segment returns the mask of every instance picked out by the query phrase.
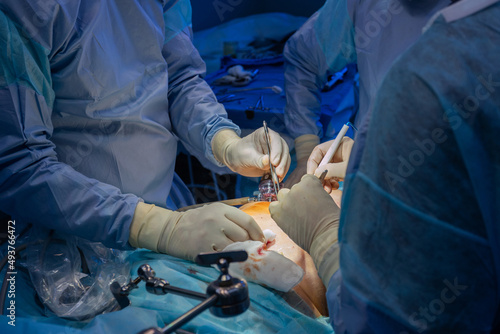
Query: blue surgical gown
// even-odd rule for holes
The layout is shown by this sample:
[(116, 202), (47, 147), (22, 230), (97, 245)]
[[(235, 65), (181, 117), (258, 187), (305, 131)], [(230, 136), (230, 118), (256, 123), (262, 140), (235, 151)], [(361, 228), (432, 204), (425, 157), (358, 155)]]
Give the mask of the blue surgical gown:
[[(463, 0), (455, 5), (478, 9), (464, 17), (450, 6), (437, 18), (416, 44), (395, 63), (380, 88), (359, 170), (347, 176), (340, 227), (340, 270), (330, 281), (327, 295), (336, 333), (493, 333), (495, 313), (498, 327), (500, 299), (500, 141), (498, 137), (500, 127), (500, 1)], [(495, 4), (484, 7), (489, 2)]]
[(137, 202), (141, 200), (165, 207), (169, 193), (171, 207), (190, 201), (187, 188), (176, 178), (178, 186), (172, 189), (178, 139), (194, 155), (218, 165), (211, 150), (211, 139), (217, 131), (226, 128), (240, 131), (229, 119), (204, 79), (205, 65), (191, 41), (191, 9), (189, 0), (92, 0), (68, 1), (9, 0), (0, 2), (0, 210), (10, 215), (19, 222), (24, 221), (101, 242), (110, 247), (128, 248), (129, 227)]
[(295, 138), (309, 133), (323, 137), (323, 129), (319, 121), (321, 110), (320, 91), (326, 82), (328, 75), (339, 71), (350, 63), (357, 63), (359, 74), (359, 108), (355, 122), (361, 133), (365, 132), (368, 123), (364, 121), (370, 111), (377, 91), (386, 73), (397, 57), (416, 41), (421, 34), (422, 29), (432, 15), (449, 4), (450, 0), (421, 0), (417, 1), (403, 0), (374, 0), (370, 1), (354, 0), (327, 0), (324, 6), (309, 19), (287, 42), (284, 53), (287, 100), (285, 111), (285, 121), (288, 132)]

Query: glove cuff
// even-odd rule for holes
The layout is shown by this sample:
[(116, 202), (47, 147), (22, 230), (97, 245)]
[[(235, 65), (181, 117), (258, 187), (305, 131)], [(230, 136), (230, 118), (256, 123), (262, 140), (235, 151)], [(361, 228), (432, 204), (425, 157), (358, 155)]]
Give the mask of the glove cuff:
[(318, 272), (318, 274), (326, 287), (328, 286), (330, 279), (339, 268), (339, 264), (340, 248), (338, 242), (338, 227), (334, 230), (336, 231), (330, 230), (322, 234), (315, 239), (311, 245), (310, 254), (314, 262)]
[[(173, 232), (181, 218), (186, 212), (167, 211), (170, 213), (167, 219), (166, 219), (164, 227), (159, 235), (157, 246), (158, 252), (168, 254), (173, 256), (180, 257), (171, 247), (172, 242), (171, 238), (173, 234)], [(165, 219), (165, 214), (163, 211), (161, 218)]]
[(156, 205), (146, 204), (142, 202), (138, 202), (138, 203), (134, 212), (133, 218), (130, 227), (129, 242), (131, 246), (137, 248), (141, 247), (139, 243), (139, 236), (146, 224), (146, 218), (148, 214)]
[(308, 134), (307, 135), (303, 135), (295, 139), (295, 148), (297, 161), (305, 160), (306, 162), (307, 160), (314, 149), (320, 143), (320, 139), (317, 135)]
[(227, 150), (230, 144), (241, 139), (235, 131), (227, 129), (223, 129), (215, 134), (212, 140), (212, 151), (214, 156), (217, 161), (229, 167), (230, 167), (227, 157)]
[(134, 247), (139, 248), (146, 248), (156, 252), (167, 253), (168, 242), (174, 228), (182, 215), (182, 213), (175, 212), (151, 205), (140, 202), (137, 206), (134, 215), (130, 229), (129, 243)]

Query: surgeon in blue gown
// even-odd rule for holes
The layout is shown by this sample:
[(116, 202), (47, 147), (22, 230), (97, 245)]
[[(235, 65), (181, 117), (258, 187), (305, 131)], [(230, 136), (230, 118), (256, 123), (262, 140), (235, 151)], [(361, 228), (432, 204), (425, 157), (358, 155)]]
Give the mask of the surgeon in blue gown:
[(247, 176), (261, 176), (271, 160), (281, 178), (285, 176), (290, 162), (287, 145), (275, 132), (271, 133), (272, 158), (264, 154), (265, 137), (262, 128), (242, 139), (238, 136), (239, 128), (228, 119), (225, 111), (203, 79), (206, 67), (192, 43), (190, 26), (191, 8), (188, 0), (135, 0), (131, 1), (103, 0), (67, 1), (7, 0), (0, 3), (0, 208), (19, 223), (27, 223), (101, 242), (110, 247), (122, 249), (141, 247), (187, 259), (193, 259), (198, 252), (218, 250), (235, 241), (263, 239), (263, 233), (251, 217), (225, 205), (212, 205), (185, 213), (170, 211), (193, 201), (187, 189), (173, 172), (178, 140), (194, 155)]
[[(285, 110), (285, 121), (287, 130), (294, 139), (298, 166), (288, 178), (288, 185), (299, 181), (301, 176), (310, 172), (307, 168), (307, 161), (312, 151), (323, 137), (324, 131), (319, 121), (321, 112), (321, 90), (325, 84), (329, 75), (341, 70), (350, 63), (356, 63), (359, 71), (359, 109), (356, 116), (355, 123), (359, 131), (356, 135), (356, 144), (346, 138), (342, 144), (343, 153), (337, 159), (346, 163), (328, 167), (327, 181), (336, 176), (343, 179), (352, 148), (354, 157), (362, 149), (376, 93), (386, 73), (395, 60), (420, 37), (422, 29), (435, 12), (450, 4), (451, 0), (327, 0), (324, 6), (309, 19), (288, 41), (284, 50), (285, 62), (285, 88), (287, 99)], [(318, 176), (323, 172), (318, 170)]]
[(321, 277), (328, 288), (327, 297), (331, 319), (336, 333), (498, 333), (500, 329), (500, 144), (498, 137), (500, 117), (500, 0), (462, 0), (441, 11), (431, 22), (419, 41), (404, 54), (389, 71), (378, 94), (363, 154), (357, 171), (347, 175), (346, 186), (342, 201), (342, 213), (323, 189), (320, 181), (314, 175), (306, 175), (294, 188), (280, 191), (277, 202), (270, 205), (271, 215), (289, 236), (312, 255)]

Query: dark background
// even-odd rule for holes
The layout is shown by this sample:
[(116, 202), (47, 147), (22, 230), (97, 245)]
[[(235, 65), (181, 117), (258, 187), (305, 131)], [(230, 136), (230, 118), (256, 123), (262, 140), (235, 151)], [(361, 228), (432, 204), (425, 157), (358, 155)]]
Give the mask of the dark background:
[[(232, 0), (191, 0), (193, 11), (193, 30), (196, 31), (206, 29), (229, 21), (233, 19), (261, 13), (278, 12), (282, 12), (298, 16), (309, 17), (323, 5), (325, 0)], [(227, 11), (220, 15), (217, 13), (216, 6), (227, 6)]]

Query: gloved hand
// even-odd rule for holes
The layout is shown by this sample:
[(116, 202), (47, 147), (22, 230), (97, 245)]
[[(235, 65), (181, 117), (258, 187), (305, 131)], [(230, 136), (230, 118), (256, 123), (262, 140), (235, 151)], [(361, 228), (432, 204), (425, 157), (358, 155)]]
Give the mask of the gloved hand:
[(344, 137), (341, 141), (340, 145), (332, 159), (332, 162), (325, 165), (319, 168), (318, 166), (332, 144), (334, 140), (320, 144), (314, 149), (309, 158), (307, 164), (307, 174), (313, 174), (319, 177), (326, 169), (328, 172), (325, 178), (325, 190), (330, 193), (332, 189), (338, 188), (338, 180), (345, 178), (347, 166), (354, 142), (350, 137)]
[(252, 217), (236, 208), (223, 204), (217, 203), (184, 212), (176, 212), (140, 202), (136, 208), (130, 230), (129, 243), (134, 247), (146, 248), (156, 252), (165, 253), (176, 257), (193, 261), (200, 252), (222, 251), (227, 245), (237, 241), (255, 240), (264, 242), (264, 234)]
[(296, 153), (297, 165), (293, 172), (289, 175), (285, 181), (284, 185), (286, 188), (290, 188), (297, 183), (300, 182), (301, 178), (306, 174), (307, 170), (307, 162), (309, 157), (313, 150), (320, 142), (320, 138), (315, 135), (309, 134), (307, 135), (303, 135), (295, 139), (295, 149)]
[(340, 210), (331, 197), (325, 192), (319, 179), (312, 175), (305, 175), (300, 182), (290, 189), (282, 189), (278, 195), (278, 201), (271, 203), (269, 207), (271, 216), (290, 238), (311, 255), (318, 270), (319, 275), (327, 287), (330, 278), (338, 268), (338, 233)]
[[(242, 175), (252, 177), (257, 177), (263, 175), (265, 171), (269, 171), (269, 157), (267, 154), (267, 146), (265, 136), (264, 128), (260, 128), (244, 138), (240, 138), (234, 131), (225, 129), (218, 132), (214, 137), (212, 141), (212, 150), (214, 155), (217, 160), (223, 163), (233, 171)], [(275, 167), (278, 178), (283, 179), (289, 169), (290, 163), (290, 158), (288, 146), (284, 140), (275, 132), (269, 129), (271, 152), (271, 162)]]

